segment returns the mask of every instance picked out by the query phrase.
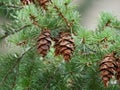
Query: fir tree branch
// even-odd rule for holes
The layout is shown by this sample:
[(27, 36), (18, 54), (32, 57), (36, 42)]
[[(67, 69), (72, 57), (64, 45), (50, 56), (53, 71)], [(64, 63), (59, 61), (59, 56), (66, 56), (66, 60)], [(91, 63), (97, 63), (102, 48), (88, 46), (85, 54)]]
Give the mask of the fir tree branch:
[(17, 78), (19, 75), (19, 65), (17, 65), (16, 70), (15, 74), (16, 72), (16, 74), (13, 79), (13, 84), (12, 82), (11, 89), (13, 90), (15, 88), (16, 84)]
[(32, 74), (35, 63), (33, 59), (32, 60), (32, 66), (30, 68), (29, 74), (29, 78), (30, 78), (28, 86), (24, 89), (27, 90), (31, 90), (30, 83), (31, 85), (31, 77), (33, 73)]
[(57, 10), (56, 11), (58, 14), (64, 21), (68, 27), (69, 28), (73, 27), (72, 26), (72, 23), (68, 21), (68, 20), (63, 14), (57, 6), (53, 4), (53, 2), (51, 0), (51, 2), (53, 5), (53, 8)]
[(13, 90), (16, 85), (17, 76), (14, 76), (13, 80), (14, 80), (11, 86), (12, 90)]
[(22, 9), (23, 7), (23, 6), (11, 5), (1, 2), (0, 3), (0, 7), (3, 6), (10, 8), (15, 8)]
[(9, 36), (10, 35), (12, 35), (24, 29), (25, 28), (30, 27), (28, 26), (32, 26), (29, 24), (27, 25), (25, 25), (21, 27), (17, 30), (14, 31), (16, 32), (8, 33), (6, 32), (4, 36), (0, 37), (1, 40)]
[(0, 83), (0, 86), (2, 86), (6, 80), (10, 73), (12, 73), (13, 69), (18, 65), (19, 65), (20, 62), (26, 53), (30, 51), (35, 45), (33, 45), (33, 46), (29, 48), (29, 49), (22, 53), (22, 55), (20, 57), (16, 58), (16, 62), (14, 64), (8, 71), (2, 79)]
[(94, 53), (98, 52), (92, 49), (88, 46), (85, 44), (86, 48), (90, 51)]
[(37, 26), (37, 27), (42, 29), (42, 30), (46, 28), (46, 27), (43, 26), (38, 23), (38, 20), (36, 20), (36, 16), (32, 14), (28, 14), (30, 15), (30, 19), (33, 25)]
[(53, 78), (52, 74), (51, 76), (48, 70), (47, 71), (48, 75), (50, 75), (48, 79), (48, 81), (45, 86), (45, 89), (48, 89), (51, 82), (54, 78), (55, 76)]

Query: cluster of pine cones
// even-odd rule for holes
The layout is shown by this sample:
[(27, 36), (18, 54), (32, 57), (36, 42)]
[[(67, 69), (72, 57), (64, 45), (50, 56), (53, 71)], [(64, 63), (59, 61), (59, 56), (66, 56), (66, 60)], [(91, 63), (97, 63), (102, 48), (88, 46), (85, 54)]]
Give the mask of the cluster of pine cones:
[(71, 58), (71, 56), (75, 48), (74, 41), (70, 33), (68, 32), (63, 32), (59, 33), (58, 37), (56, 38), (51, 38), (51, 35), (50, 30), (46, 29), (44, 29), (41, 33), (38, 39), (37, 43), (37, 47), (39, 54), (40, 54), (44, 57), (45, 57), (50, 49), (51, 44), (52, 40), (56, 43), (54, 43), (55, 52), (55, 56), (56, 56), (60, 55), (64, 57), (64, 60), (69, 61)]
[[(55, 42), (54, 46), (55, 50), (55, 56), (61, 55), (62, 57), (63, 55), (64, 60), (68, 61), (70, 60), (72, 55), (75, 48), (74, 41), (70, 33), (68, 32), (63, 32), (59, 33), (58, 37), (56, 38), (51, 38), (51, 35), (50, 30), (46, 29), (42, 30), (42, 31), (37, 41), (37, 49), (39, 53), (39, 55), (40, 53), (42, 57), (45, 57), (50, 49), (50, 47), (53, 39), (54, 43)], [(31, 3), (38, 3), (43, 9), (47, 10), (48, 1), (49, 2), (51, 1), (49, 0), (21, 0), (22, 4), (25, 5), (29, 5)], [(34, 17), (30, 17), (34, 20), (32, 21), (36, 21), (34, 19)]]
[(46, 10), (47, 8), (46, 9), (48, 2), (51, 0), (19, 0), (21, 1), (23, 5), (29, 5), (31, 3), (35, 3), (33, 4), (37, 3), (44, 9)]
[(109, 87), (108, 86), (110, 79), (115, 78), (116, 78), (116, 79), (120, 84), (120, 57), (115, 55), (117, 54), (113, 52), (110, 54), (106, 55), (102, 61), (101, 60), (100, 69), (100, 76), (102, 77), (102, 81), (103, 81), (105, 87)]
[[(50, 48), (52, 41), (52, 39), (55, 43), (54, 44), (55, 52), (55, 56), (61, 55), (62, 57), (63, 55), (64, 60), (68, 61), (70, 60), (72, 55), (75, 48), (74, 41), (70, 33), (68, 32), (62, 32), (58, 34), (58, 37), (53, 39), (52, 36), (51, 38), (51, 34), (50, 30), (46, 29), (44, 29), (39, 36), (39, 37), (37, 41), (37, 49), (39, 53), (40, 54), (44, 57), (45, 57), (50, 49)], [(103, 84), (104, 82), (105, 87), (109, 87), (108, 86), (110, 79), (115, 78), (120, 82), (120, 57), (116, 57), (116, 55), (113, 51), (113, 53), (106, 55), (102, 61), (101, 60), (100, 69), (100, 75), (102, 78)], [(31, 3), (35, 3), (37, 2), (43, 9), (47, 10), (46, 5), (47, 7), (48, 2), (50, 2), (50, 0), (19, 0), (21, 1), (23, 5), (27, 5)]]

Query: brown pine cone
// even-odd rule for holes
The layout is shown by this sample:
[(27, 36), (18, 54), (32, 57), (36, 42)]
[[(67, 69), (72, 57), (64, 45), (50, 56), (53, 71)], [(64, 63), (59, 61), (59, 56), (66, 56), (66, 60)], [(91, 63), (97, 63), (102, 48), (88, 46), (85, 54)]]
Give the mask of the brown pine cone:
[(62, 55), (66, 61), (69, 61), (71, 58), (71, 56), (75, 48), (74, 42), (73, 38), (72, 38), (70, 33), (68, 32), (63, 32), (59, 34), (58, 38), (57, 38), (53, 41), (55, 41), (54, 49), (55, 47), (55, 56), (60, 55)]
[(54, 43), (55, 52), (55, 56), (56, 56), (60, 55), (59, 51), (60, 45), (59, 47), (59, 42), (57, 41), (59, 41), (61, 37), (60, 36), (61, 33), (60, 32), (57, 38), (54, 38), (55, 44)]
[(113, 79), (116, 69), (116, 64), (115, 59), (116, 61), (115, 54), (116, 53), (112, 53), (107, 55), (106, 55), (102, 61), (100, 65), (100, 75), (102, 78), (103, 84), (104, 82), (105, 87), (108, 87), (109, 82), (112, 77)]
[(44, 58), (46, 56), (48, 51), (49, 51), (51, 44), (51, 37), (50, 30), (46, 29), (42, 31), (37, 41), (37, 47), (39, 54), (41, 54)]
[(33, 2), (35, 1), (33, 0), (19, 0), (21, 1), (23, 5), (28, 5)]
[(117, 68), (116, 69), (116, 78), (120, 84), (120, 57), (116, 59)]

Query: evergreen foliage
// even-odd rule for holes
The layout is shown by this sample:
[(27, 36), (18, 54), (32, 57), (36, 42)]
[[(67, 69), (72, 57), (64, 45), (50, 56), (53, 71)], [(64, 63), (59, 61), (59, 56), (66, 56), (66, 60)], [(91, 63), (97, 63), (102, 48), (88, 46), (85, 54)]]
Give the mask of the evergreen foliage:
[[(109, 87), (105, 88), (101, 80), (102, 80), (99, 74), (99, 66), (100, 62), (106, 54), (110, 53), (114, 51), (119, 55), (120, 54), (119, 50), (120, 40), (120, 21), (115, 17), (111, 14), (105, 12), (101, 13), (96, 30), (90, 30), (85, 28), (80, 25), (80, 14), (76, 10), (76, 6), (72, 6), (72, 0), (51, 0), (47, 6), (47, 10), (44, 10), (39, 4), (35, 3), (31, 3), (28, 5), (24, 5), (18, 0), (0, 0), (0, 10), (2, 15), (6, 15), (11, 21), (10, 24), (1, 25), (4, 32), (4, 34), (0, 36), (0, 41), (5, 39), (9, 42), (14, 44), (17, 46), (21, 47), (22, 50), (23, 51), (15, 54), (13, 53), (4, 55), (0, 55), (0, 90), (119, 90), (120, 88), (119, 83), (112, 83), (117, 80), (110, 80)], [(69, 31), (74, 39), (75, 49), (70, 61), (68, 62), (65, 61), (62, 56), (54, 56), (54, 42), (52, 42), (52, 45), (46, 57), (41, 57), (37, 51), (37, 47), (36, 43), (40, 33), (45, 28), (51, 30), (52, 37), (57, 37), (58, 33), (61, 32)]]

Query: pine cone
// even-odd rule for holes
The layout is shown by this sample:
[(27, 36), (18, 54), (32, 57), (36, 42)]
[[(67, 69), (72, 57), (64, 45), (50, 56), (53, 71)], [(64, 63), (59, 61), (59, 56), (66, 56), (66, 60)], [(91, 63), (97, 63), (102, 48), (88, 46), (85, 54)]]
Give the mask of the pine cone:
[(56, 56), (60, 55), (59, 50), (60, 46), (58, 41), (59, 41), (61, 37), (60, 36), (61, 33), (60, 32), (57, 38), (54, 38), (55, 44), (54, 43), (55, 52), (55, 56)]
[(120, 57), (118, 58), (117, 58), (116, 62), (117, 66), (116, 71), (116, 78), (120, 84)]
[(44, 57), (46, 56), (48, 51), (49, 51), (51, 44), (51, 37), (50, 30), (46, 29), (42, 31), (38, 39), (37, 44), (37, 48), (39, 53)]
[(23, 5), (28, 5), (32, 2), (34, 2), (34, 0), (19, 0), (21, 1)]
[(72, 38), (70, 33), (66, 32), (62, 32), (64, 33), (60, 33), (58, 37), (54, 40), (55, 42), (54, 49), (55, 47), (55, 56), (60, 55), (62, 55), (66, 61), (69, 61), (73, 52), (75, 48), (74, 42), (73, 38)]
[(47, 10), (47, 5), (50, 0), (37, 0), (40, 6), (44, 8), (43, 9)]
[(104, 82), (105, 87), (108, 87), (108, 82), (109, 84), (110, 79), (114, 77), (114, 74), (116, 70), (116, 66), (115, 59), (116, 61), (115, 54), (116, 53), (112, 53), (107, 55), (106, 55), (102, 61), (100, 65), (100, 74), (101, 72), (100, 76), (102, 77), (103, 84)]

